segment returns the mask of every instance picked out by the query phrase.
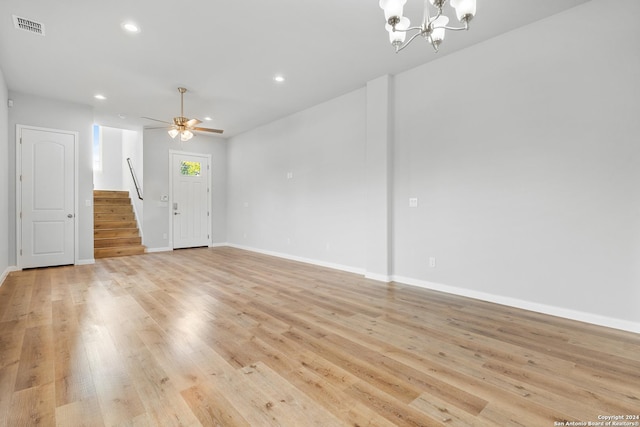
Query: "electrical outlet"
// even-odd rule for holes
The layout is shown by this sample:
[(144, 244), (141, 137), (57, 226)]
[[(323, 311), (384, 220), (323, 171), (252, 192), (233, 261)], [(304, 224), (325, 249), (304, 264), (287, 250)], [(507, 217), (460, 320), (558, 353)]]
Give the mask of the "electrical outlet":
[(165, 233), (163, 233), (163, 239), (166, 240), (167, 238), (167, 234)]
[(434, 257), (429, 257), (429, 265), (431, 268), (435, 268), (436, 266), (436, 258)]
[(414, 208), (418, 207), (418, 198), (409, 198), (409, 207)]

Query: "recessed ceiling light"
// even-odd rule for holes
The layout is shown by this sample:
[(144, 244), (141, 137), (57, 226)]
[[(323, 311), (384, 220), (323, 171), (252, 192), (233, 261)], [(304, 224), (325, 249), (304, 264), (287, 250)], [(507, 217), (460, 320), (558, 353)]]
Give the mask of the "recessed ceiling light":
[(122, 28), (126, 31), (130, 33), (138, 33), (141, 31), (138, 25), (134, 23), (130, 22), (123, 22), (121, 25)]
[(203, 118), (205, 119), (203, 120), (207, 121), (211, 121), (212, 119), (212, 118), (208, 116)]
[(285, 80), (284, 76), (280, 75), (276, 75), (275, 77), (274, 75), (274, 80), (279, 83), (281, 83), (285, 81)]
[(108, 99), (103, 95), (101, 94), (98, 94), (94, 95), (94, 98), (100, 100), (104, 100)]

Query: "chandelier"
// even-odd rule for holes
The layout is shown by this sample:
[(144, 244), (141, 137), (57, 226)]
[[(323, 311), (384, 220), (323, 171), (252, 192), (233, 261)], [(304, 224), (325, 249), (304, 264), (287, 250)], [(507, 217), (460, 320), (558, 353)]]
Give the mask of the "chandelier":
[[(476, 13), (476, 0), (450, 0), (449, 2), (455, 10), (458, 20), (465, 26), (459, 27), (448, 27), (449, 18), (443, 14), (443, 8), (448, 0), (424, 0), (424, 13), (421, 25), (411, 27), (409, 19), (403, 16), (403, 7), (407, 0), (380, 0), (379, 5), (384, 11), (386, 22), (385, 27), (389, 34), (389, 39), (397, 54), (419, 36), (421, 36), (430, 43), (436, 52), (444, 39), (446, 30), (458, 31), (463, 30), (468, 30), (470, 21)], [(415, 33), (405, 43), (407, 33), (415, 31)], [(434, 7), (435, 11), (430, 11), (429, 3)]]

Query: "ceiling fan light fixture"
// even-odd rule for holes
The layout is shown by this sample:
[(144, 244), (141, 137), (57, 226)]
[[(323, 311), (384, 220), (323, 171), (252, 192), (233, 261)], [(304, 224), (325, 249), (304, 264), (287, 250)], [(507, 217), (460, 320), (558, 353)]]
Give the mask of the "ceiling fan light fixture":
[[(188, 141), (194, 137), (194, 132), (207, 132), (221, 134), (225, 131), (218, 129), (214, 129), (202, 127), (198, 127), (198, 124), (202, 123), (199, 119), (193, 118), (190, 119), (184, 116), (184, 101), (183, 96), (187, 89), (179, 86), (178, 90), (180, 94), (180, 115), (173, 118), (173, 123), (170, 122), (149, 117), (143, 117), (145, 119), (163, 123), (170, 126), (165, 128), (171, 138), (175, 139), (180, 134), (181, 141)], [(206, 120), (211, 120), (211, 117), (207, 117)]]
[(193, 133), (187, 130), (185, 130), (181, 132), (181, 141), (186, 141), (190, 140), (193, 136)]

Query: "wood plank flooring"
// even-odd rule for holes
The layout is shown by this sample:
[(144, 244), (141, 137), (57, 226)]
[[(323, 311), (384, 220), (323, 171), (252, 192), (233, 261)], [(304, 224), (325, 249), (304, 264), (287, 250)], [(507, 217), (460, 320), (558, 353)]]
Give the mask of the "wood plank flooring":
[(28, 270), (12, 273), (0, 288), (0, 426), (465, 426), (555, 426), (568, 421), (597, 422), (602, 415), (640, 415), (640, 335), (628, 333), (397, 284), (383, 284), (351, 274), (229, 248), (206, 248), (97, 260), (95, 265)]

